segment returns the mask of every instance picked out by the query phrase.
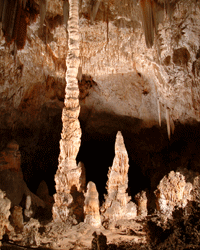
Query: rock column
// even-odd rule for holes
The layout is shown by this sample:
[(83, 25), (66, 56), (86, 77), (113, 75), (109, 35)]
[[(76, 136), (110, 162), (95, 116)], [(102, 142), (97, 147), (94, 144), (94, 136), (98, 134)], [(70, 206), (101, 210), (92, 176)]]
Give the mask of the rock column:
[[(79, 151), (81, 134), (80, 124), (78, 118), (80, 110), (79, 99), (79, 91), (77, 77), (80, 60), (79, 57), (79, 27), (78, 23), (79, 17), (79, 13), (78, 8), (79, 4), (79, 0), (69, 0), (68, 40), (68, 54), (66, 62), (67, 68), (66, 79), (65, 100), (64, 102), (65, 106), (62, 113), (62, 121), (63, 125), (60, 143), (60, 150), (58, 170), (55, 176), (56, 188), (56, 194), (54, 195), (55, 203), (53, 207), (53, 217), (54, 221), (66, 221), (70, 215), (74, 214), (73, 207), (73, 201), (78, 198), (79, 194), (81, 197), (81, 204), (83, 199), (81, 179), (82, 170), (81, 165), (77, 166), (76, 161), (76, 157)], [(84, 213), (76, 208), (76, 211), (80, 211), (76, 215), (77, 220), (80, 221)]]

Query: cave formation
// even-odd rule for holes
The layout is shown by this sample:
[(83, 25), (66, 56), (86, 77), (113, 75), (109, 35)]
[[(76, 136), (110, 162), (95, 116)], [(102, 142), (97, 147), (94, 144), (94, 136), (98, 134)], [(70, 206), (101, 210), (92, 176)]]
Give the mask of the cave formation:
[[(54, 195), (53, 214), (54, 221), (67, 221), (72, 209), (78, 222), (83, 221), (83, 210), (79, 210), (78, 205), (83, 206), (83, 194), (86, 190), (81, 175), (82, 168), (80, 162), (84, 163), (86, 174), (86, 182), (95, 182), (101, 206), (105, 200), (108, 169), (112, 166), (115, 155), (114, 148), (117, 132), (121, 131), (129, 158), (128, 187), (127, 192), (135, 203), (135, 195), (145, 190), (147, 195), (149, 214), (156, 209), (156, 198), (154, 193), (162, 178), (172, 171), (178, 171), (179, 167), (199, 173), (199, 86), (199, 63), (198, 16), (200, 9), (198, 1), (193, 1), (190, 5), (186, 0), (160, 1), (145, 0), (135, 1), (124, 0), (106, 1), (73, 1), (55, 1), (47, 0), (11, 1), (11, 5), (5, 0), (0, 2), (0, 17), (2, 28), (0, 49), (0, 118), (0, 151), (6, 151), (7, 144), (14, 139), (18, 143), (21, 156), (21, 167), (24, 180), (31, 192), (35, 194), (42, 180), (46, 182), (50, 196)], [(0, 171), (5, 171), (5, 159), (1, 157)], [(67, 199), (75, 201), (66, 205)]]

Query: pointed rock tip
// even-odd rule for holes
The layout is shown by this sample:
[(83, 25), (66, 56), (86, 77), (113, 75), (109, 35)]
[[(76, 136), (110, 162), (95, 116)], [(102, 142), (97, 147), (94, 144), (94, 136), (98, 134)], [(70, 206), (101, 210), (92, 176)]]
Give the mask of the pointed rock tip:
[(90, 181), (89, 181), (87, 185), (87, 190), (91, 192), (91, 191), (95, 192), (93, 191), (97, 192), (96, 185), (94, 182)]
[(123, 137), (121, 131), (118, 131), (116, 136), (115, 147), (115, 152), (118, 151), (125, 151), (123, 150), (127, 151), (126, 150)]

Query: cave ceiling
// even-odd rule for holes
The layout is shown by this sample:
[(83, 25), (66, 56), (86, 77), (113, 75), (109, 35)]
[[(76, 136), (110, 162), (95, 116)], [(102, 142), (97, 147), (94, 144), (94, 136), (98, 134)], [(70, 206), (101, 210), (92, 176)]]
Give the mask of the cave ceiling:
[[(151, 127), (163, 122), (168, 124), (168, 134), (174, 131), (174, 123), (178, 122), (185, 123), (199, 120), (199, 89), (198, 85), (199, 77), (199, 1), (180, 1), (131, 1), (127, 0), (99, 1), (82, 0), (79, 5), (80, 57), (80, 71), (79, 78), (87, 78), (82, 85), (81, 95), (82, 112), (79, 117), (84, 121), (89, 113), (110, 113), (116, 115), (131, 117), (143, 127)], [(0, 90), (1, 128), (14, 127), (21, 123), (31, 127), (32, 119), (43, 120), (42, 110), (46, 108), (50, 110), (61, 110), (64, 96), (66, 64), (65, 62), (68, 49), (66, 20), (69, 14), (62, 14), (67, 12), (66, 1), (49, 1), (30, 0), (23, 1), (20, 14), (18, 14), (20, 1), (15, 13), (8, 8), (7, 12), (2, 14), (2, 27), (0, 43), (0, 65), (1, 77)], [(102, 126), (95, 123), (95, 116), (91, 126)], [(12, 0), (13, 7), (17, 2)], [(1, 1), (1, 7), (4, 3), (8, 1)], [(12, 24), (6, 26), (5, 22)]]

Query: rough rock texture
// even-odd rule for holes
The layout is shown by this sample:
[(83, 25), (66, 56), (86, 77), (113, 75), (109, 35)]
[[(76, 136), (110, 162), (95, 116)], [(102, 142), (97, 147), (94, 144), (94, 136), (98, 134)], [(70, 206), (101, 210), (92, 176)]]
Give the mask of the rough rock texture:
[(22, 241), (25, 246), (39, 246), (40, 244), (40, 236), (38, 231), (40, 227), (40, 224), (38, 220), (31, 218), (29, 222), (28, 221), (24, 227), (23, 234), (23, 241)]
[[(0, 240), (1, 240), (3, 236), (6, 231), (11, 231), (12, 229), (12, 228), (9, 221), (10, 212), (11, 204), (10, 200), (7, 198), (5, 192), (4, 193), (1, 189), (0, 191)], [(1, 243), (0, 241), (0, 245), (1, 247)]]
[(107, 190), (107, 194), (105, 197), (105, 201), (101, 207), (101, 211), (105, 221), (116, 221), (120, 219), (134, 219), (137, 215), (137, 208), (135, 204), (131, 202), (131, 198), (126, 192), (128, 185), (128, 171), (129, 167), (128, 160), (128, 155), (124, 143), (123, 137), (120, 131), (116, 134), (115, 151), (115, 156), (112, 167), (110, 167), (108, 174)]
[(92, 226), (96, 227), (100, 227), (101, 225), (101, 221), (99, 207), (99, 196), (95, 183), (94, 183), (90, 181), (87, 185), (87, 190), (85, 194), (84, 209), (84, 217), (85, 215), (84, 221)]
[(106, 236), (102, 234), (103, 233), (98, 234), (95, 232), (93, 233), (94, 239), (92, 241), (92, 248), (90, 249), (95, 250), (107, 250), (107, 240)]
[(146, 193), (147, 192), (143, 191), (142, 192), (137, 194), (135, 197), (135, 198), (137, 202), (138, 207), (137, 208), (137, 216), (146, 217), (148, 213), (147, 206), (147, 198)]
[(0, 188), (4, 191), (5, 191), (12, 204), (12, 206), (19, 205), (22, 200), (24, 195), (26, 196), (30, 194), (32, 201), (36, 207), (45, 207), (45, 203), (41, 200), (29, 190), (26, 184), (23, 179), (23, 175), (20, 164), (21, 162), (21, 155), (19, 150), (19, 146), (16, 141), (12, 141), (7, 144), (7, 145), (5, 149), (1, 152), (1, 164), (2, 170), (0, 167)]
[(0, 171), (7, 169), (11, 169), (14, 171), (19, 172), (21, 169), (21, 155), (19, 150), (19, 146), (17, 142), (13, 140), (14, 141), (9, 142), (4, 150), (0, 152)]
[(179, 168), (178, 167), (177, 172), (172, 171), (166, 176), (161, 180), (155, 192), (157, 209), (160, 213), (166, 217), (170, 217), (175, 209), (184, 208), (185, 208), (188, 202), (191, 201), (199, 203), (199, 196), (200, 192), (199, 187), (199, 173), (191, 170), (188, 170), (184, 168)]
[(171, 216), (174, 209), (176, 207), (184, 208), (187, 204), (188, 200), (191, 200), (190, 195), (190, 193), (192, 189), (192, 184), (188, 182), (186, 182), (185, 178), (186, 177), (179, 172), (177, 172), (171, 171), (168, 176), (166, 176), (161, 180), (157, 190), (156, 189), (155, 194), (157, 198), (157, 210), (163, 215), (164, 215), (166, 219), (167, 217)]
[[(80, 61), (79, 56), (79, 14), (78, 9), (79, 5), (77, 0), (69, 2), (69, 15), (68, 30), (69, 36), (68, 45), (69, 49), (66, 63), (67, 67), (65, 97), (64, 101), (65, 107), (63, 108), (62, 117), (63, 126), (60, 143), (59, 166), (55, 178), (57, 193), (54, 195), (55, 203), (53, 207), (53, 217), (55, 221), (66, 221), (70, 215), (75, 214), (78, 221), (83, 220), (83, 188), (81, 181), (82, 170), (81, 166), (77, 168), (76, 159), (80, 145), (81, 130), (78, 118), (80, 110), (79, 99), (79, 92), (77, 76)], [(70, 205), (72, 209), (68, 209)]]
[(11, 217), (11, 221), (12, 225), (14, 228), (16, 233), (21, 233), (23, 230), (24, 226), (23, 221), (24, 223), (23, 218), (23, 214), (22, 207), (18, 206), (14, 206), (12, 210)]

